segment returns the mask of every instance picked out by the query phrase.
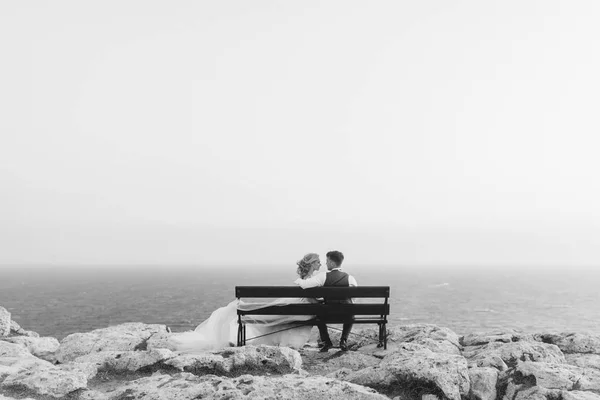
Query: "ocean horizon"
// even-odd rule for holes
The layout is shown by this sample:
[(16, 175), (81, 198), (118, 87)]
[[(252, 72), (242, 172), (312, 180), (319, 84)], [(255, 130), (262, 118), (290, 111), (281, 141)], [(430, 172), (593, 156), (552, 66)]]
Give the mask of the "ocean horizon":
[[(292, 285), (296, 276), (294, 264), (267, 266), (146, 266), (103, 266), (1, 267), (0, 303), (23, 328), (60, 339), (71, 333), (88, 331), (126, 322), (166, 324), (174, 331), (192, 330), (219, 307), (227, 304), (234, 299), (234, 288), (238, 285)], [(594, 268), (541, 268), (531, 269), (515, 267), (430, 267), (349, 265), (343, 269), (354, 275), (360, 285), (391, 286), (389, 324), (429, 323), (450, 328), (459, 334), (508, 328), (529, 332), (560, 331), (600, 332), (600, 301), (597, 290), (600, 274)]]

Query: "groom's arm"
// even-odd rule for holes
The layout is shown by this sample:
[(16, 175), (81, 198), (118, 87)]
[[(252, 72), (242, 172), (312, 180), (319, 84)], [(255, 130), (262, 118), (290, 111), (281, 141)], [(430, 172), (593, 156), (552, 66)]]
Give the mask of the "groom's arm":
[(316, 275), (312, 277), (307, 279), (303, 279), (299, 278), (294, 281), (294, 283), (298, 284), (301, 288), (305, 289), (315, 287), (320, 287), (324, 285), (326, 278), (326, 273), (324, 272)]

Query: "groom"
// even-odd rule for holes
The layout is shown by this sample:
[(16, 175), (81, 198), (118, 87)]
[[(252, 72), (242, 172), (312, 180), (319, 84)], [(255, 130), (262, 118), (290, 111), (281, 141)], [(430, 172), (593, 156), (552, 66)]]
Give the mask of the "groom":
[[(342, 271), (341, 266), (345, 257), (340, 251), (331, 251), (326, 254), (327, 259), (326, 263), (328, 270), (327, 272), (318, 274), (306, 280), (298, 279), (294, 282), (300, 285), (303, 289), (322, 286), (329, 287), (339, 287), (358, 286), (354, 277)], [(332, 343), (327, 330), (327, 326), (323, 321), (317, 325), (319, 330), (321, 341), (324, 343), (319, 352), (326, 352), (333, 347)], [(351, 318), (348, 322), (344, 323), (340, 343), (340, 349), (343, 351), (348, 351), (347, 340), (352, 328)], [(331, 300), (325, 299), (325, 303), (352, 303), (352, 298), (340, 300)]]

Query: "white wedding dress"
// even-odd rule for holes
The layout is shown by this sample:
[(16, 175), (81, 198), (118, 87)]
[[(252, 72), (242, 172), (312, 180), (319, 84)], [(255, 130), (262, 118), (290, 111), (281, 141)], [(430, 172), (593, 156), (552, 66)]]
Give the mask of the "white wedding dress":
[[(193, 331), (171, 334), (170, 343), (175, 351), (187, 353), (196, 353), (236, 346), (238, 325), (237, 309), (248, 310), (253, 310), (267, 306), (272, 306), (303, 303), (313, 303), (317, 300), (304, 298), (281, 298), (268, 303), (247, 303), (236, 299), (227, 305), (216, 310)], [(300, 348), (307, 342), (311, 332), (312, 325), (304, 325), (300, 322), (309, 320), (315, 317), (310, 315), (289, 316), (281, 315), (254, 315), (243, 317), (246, 324), (246, 345), (258, 345), (262, 344)]]

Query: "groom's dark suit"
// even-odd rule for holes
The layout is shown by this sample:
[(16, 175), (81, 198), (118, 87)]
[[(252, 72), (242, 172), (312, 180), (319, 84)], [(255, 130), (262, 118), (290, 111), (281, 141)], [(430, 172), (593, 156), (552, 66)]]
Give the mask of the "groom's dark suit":
[[(358, 286), (354, 277), (346, 273), (341, 271), (341, 266), (328, 271), (325, 273), (320, 273), (310, 278), (304, 280), (300, 278), (296, 279), (295, 283), (305, 289), (313, 287), (327, 286), (332, 287), (337, 286), (341, 287)], [(321, 340), (325, 345), (329, 345), (331, 348), (331, 341), (327, 329), (326, 321), (317, 325), (320, 333)], [(351, 331), (353, 318), (351, 316), (347, 322), (343, 324), (343, 329), (340, 343), (345, 343)], [(324, 299), (326, 303), (352, 303), (352, 299), (332, 300)]]
[[(339, 269), (334, 269), (328, 272), (327, 272), (325, 281), (323, 285), (325, 287), (347, 287), (351, 286), (350, 283), (351, 276)], [(324, 322), (317, 324), (319, 331), (322, 343), (331, 343), (331, 340), (329, 336), (326, 323)], [(343, 328), (341, 338), (342, 343), (346, 341), (351, 331), (353, 325), (352, 322), (352, 317), (350, 317), (347, 322), (343, 324)], [(334, 303), (351, 304), (353, 299), (349, 298), (340, 300), (332, 300), (325, 298), (324, 301), (330, 304)], [(353, 283), (356, 283), (352, 277)]]

